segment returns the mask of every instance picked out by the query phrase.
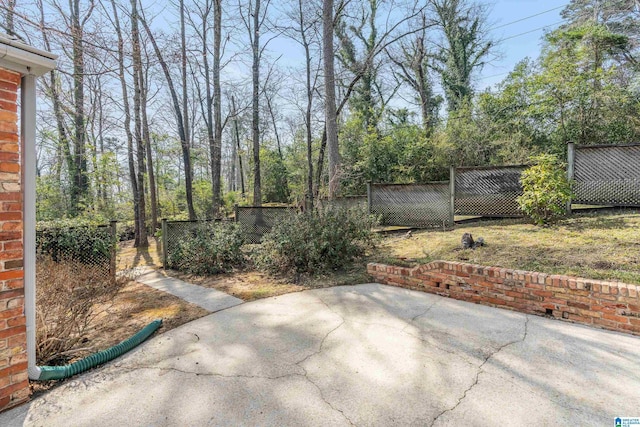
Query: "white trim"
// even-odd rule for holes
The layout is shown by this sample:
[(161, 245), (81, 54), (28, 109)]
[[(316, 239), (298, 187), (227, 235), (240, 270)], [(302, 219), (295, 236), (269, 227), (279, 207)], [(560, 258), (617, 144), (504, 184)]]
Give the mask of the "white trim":
[(0, 66), (25, 75), (31, 74), (36, 76), (40, 76), (55, 68), (57, 55), (46, 52), (7, 38), (0, 35)]
[(36, 365), (36, 151), (35, 147), (36, 133), (36, 77), (32, 75), (22, 76), (21, 87), (21, 159), (23, 202), (23, 254), (24, 288), (25, 297), (24, 302), (24, 311), (26, 319), (26, 329), (28, 368), (29, 378), (38, 379), (40, 372)]

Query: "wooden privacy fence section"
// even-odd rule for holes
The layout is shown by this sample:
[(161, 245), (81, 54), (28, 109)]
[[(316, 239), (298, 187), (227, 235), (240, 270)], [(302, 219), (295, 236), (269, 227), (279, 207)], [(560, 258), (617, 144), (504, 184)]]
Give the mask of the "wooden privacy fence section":
[(263, 237), (274, 225), (282, 217), (296, 212), (296, 209), (291, 207), (271, 207), (267, 206), (257, 207), (242, 207), (235, 205), (235, 221), (243, 226), (241, 227), (246, 231), (247, 243), (256, 244), (261, 243)]
[(575, 146), (575, 151), (570, 144), (568, 159), (569, 167), (569, 177), (575, 179), (573, 203), (614, 206), (635, 207), (640, 207), (640, 143), (631, 145), (615, 145)]
[[(267, 206), (259, 207), (241, 207), (236, 205), (234, 208), (235, 214), (234, 222), (238, 223), (245, 232), (246, 243), (251, 244), (258, 244), (261, 242), (263, 235), (267, 233), (279, 219), (286, 215), (296, 212), (296, 209), (292, 207), (271, 207)], [(171, 268), (171, 256), (179, 247), (179, 242), (193, 237), (196, 231), (216, 222), (227, 221), (218, 219), (202, 220), (175, 220), (171, 221), (164, 219), (162, 221), (162, 236), (163, 266), (166, 268)]]
[(453, 217), (451, 207), (451, 191), (449, 182), (434, 182), (422, 184), (368, 184), (369, 213), (380, 216), (382, 225), (418, 227), (453, 227)]
[(108, 225), (49, 228), (40, 229), (36, 231), (36, 249), (38, 257), (43, 256), (50, 256), (55, 262), (76, 261), (92, 269), (99, 275), (108, 280), (116, 278), (116, 250), (117, 234), (116, 230), (117, 222), (112, 220)]
[(317, 200), (317, 203), (320, 208), (331, 208), (354, 209), (360, 209), (364, 210), (368, 209), (368, 199), (367, 195), (356, 195), (354, 196), (349, 196), (339, 197), (332, 200), (320, 199)]
[[(519, 217), (523, 215), (516, 200), (523, 193), (519, 178), (528, 165), (511, 165), (509, 166), (469, 167), (451, 168), (449, 181), (414, 184), (390, 184), (368, 183), (366, 196), (352, 196), (335, 199), (331, 201), (319, 200), (317, 206), (352, 209), (363, 208), (363, 211), (379, 217), (382, 225), (424, 228), (450, 228), (454, 226), (454, 215), (494, 217)], [(571, 142), (568, 146), (567, 176), (574, 181), (574, 203), (605, 206), (640, 207), (640, 144), (624, 145), (575, 146)], [(259, 244), (264, 236), (280, 218), (297, 210), (293, 207), (243, 207), (235, 206), (235, 220), (247, 232), (247, 243)], [(172, 245), (203, 221), (164, 221), (163, 230), (165, 253), (171, 253)]]
[(451, 179), (455, 181), (455, 215), (478, 216), (518, 217), (523, 215), (516, 200), (522, 193), (520, 178), (522, 171), (526, 169), (527, 165), (516, 165), (512, 166), (468, 167), (456, 168)]
[(163, 268), (172, 268), (171, 261), (171, 255), (177, 250), (182, 240), (191, 238), (197, 230), (220, 220), (174, 220), (170, 221), (163, 218), (162, 223), (162, 252)]

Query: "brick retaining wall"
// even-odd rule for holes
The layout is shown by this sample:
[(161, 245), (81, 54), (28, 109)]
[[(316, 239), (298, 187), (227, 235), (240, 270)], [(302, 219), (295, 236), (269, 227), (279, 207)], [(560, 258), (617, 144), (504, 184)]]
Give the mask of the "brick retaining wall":
[(606, 329), (640, 335), (640, 286), (617, 282), (593, 280), (560, 275), (554, 275), (495, 267), (488, 267), (457, 262), (437, 261), (411, 268), (372, 263), (367, 266), (368, 273), (378, 282), (411, 289), (419, 290), (457, 299), (490, 306), (505, 308), (531, 314), (548, 315), (556, 318)]

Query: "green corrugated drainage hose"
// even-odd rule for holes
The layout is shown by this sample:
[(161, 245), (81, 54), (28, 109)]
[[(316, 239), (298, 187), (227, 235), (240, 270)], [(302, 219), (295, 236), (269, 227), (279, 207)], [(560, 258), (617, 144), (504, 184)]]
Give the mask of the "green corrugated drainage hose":
[(41, 372), (37, 380), (42, 381), (64, 379), (85, 371), (98, 365), (103, 364), (129, 351), (143, 342), (162, 325), (162, 320), (158, 319), (153, 321), (133, 336), (112, 347), (89, 356), (83, 359), (68, 365), (62, 366), (38, 366)]

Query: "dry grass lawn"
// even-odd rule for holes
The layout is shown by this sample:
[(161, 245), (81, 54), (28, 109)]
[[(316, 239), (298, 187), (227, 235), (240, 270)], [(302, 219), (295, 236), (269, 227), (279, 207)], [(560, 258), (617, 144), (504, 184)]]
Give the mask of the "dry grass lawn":
[[(640, 212), (601, 212), (574, 216), (549, 227), (537, 227), (522, 220), (491, 221), (458, 225), (454, 231), (414, 231), (411, 236), (397, 235), (385, 238), (382, 243), (378, 255), (374, 257), (381, 262), (397, 262), (410, 265), (437, 260), (463, 261), (469, 263), (543, 272), (554, 274), (565, 274), (589, 278), (618, 280), (630, 283), (640, 283)], [(474, 238), (483, 237), (487, 246), (471, 250), (459, 250), (461, 235), (466, 232), (472, 233)]]

